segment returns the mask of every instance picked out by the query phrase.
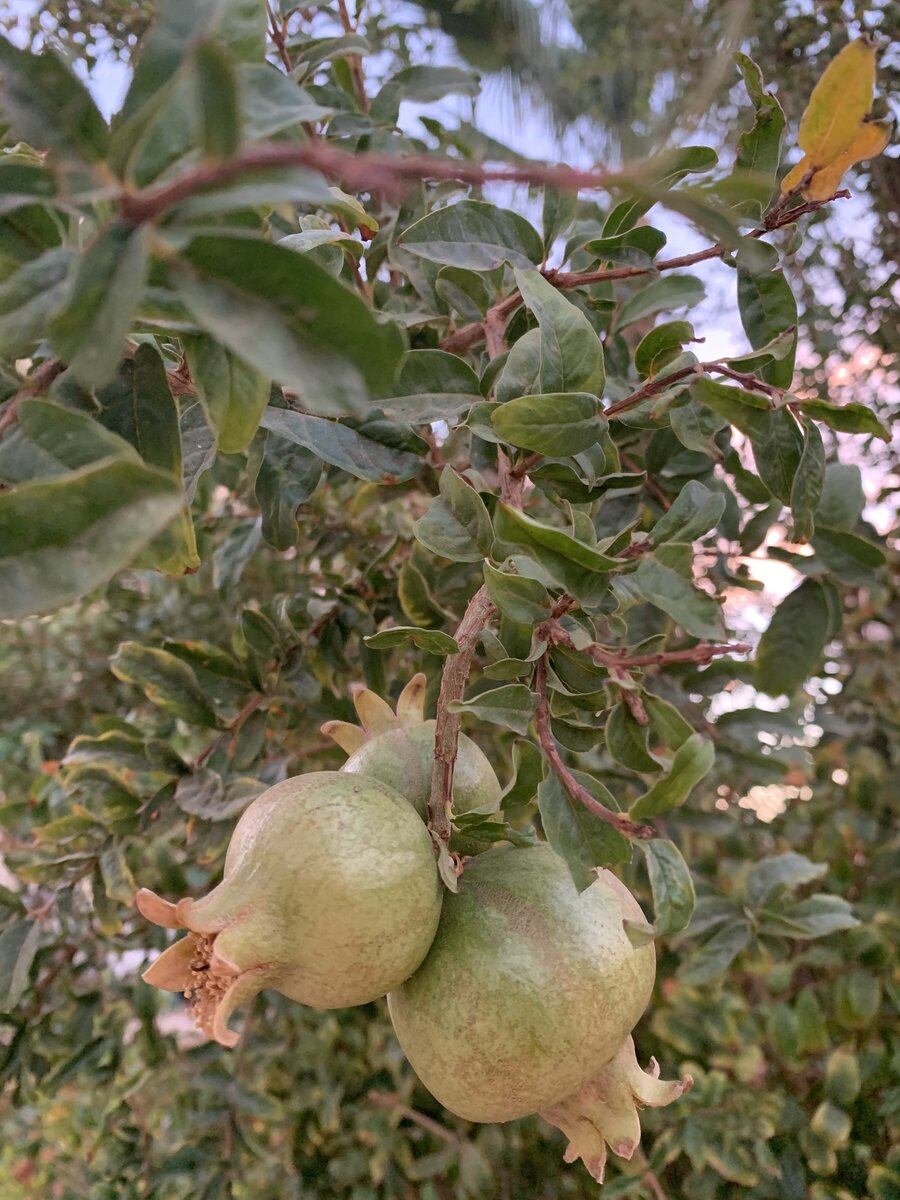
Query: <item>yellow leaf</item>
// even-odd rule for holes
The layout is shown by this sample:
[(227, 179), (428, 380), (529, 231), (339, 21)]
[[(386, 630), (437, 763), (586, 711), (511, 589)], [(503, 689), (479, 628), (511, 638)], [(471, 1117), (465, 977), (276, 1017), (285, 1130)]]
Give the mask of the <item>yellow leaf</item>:
[(831, 164), (815, 173), (805, 193), (809, 200), (827, 200), (833, 195), (846, 171), (858, 162), (881, 154), (890, 141), (893, 122), (886, 120), (863, 124), (850, 146)]
[(809, 156), (816, 167), (828, 166), (851, 144), (857, 135), (861, 121), (870, 112), (874, 90), (876, 59), (876, 46), (866, 38), (860, 38), (846, 46), (827, 67), (814, 89), (800, 123), (798, 141), (801, 149)]
[(781, 191), (782, 195), (786, 194), (796, 188), (812, 166), (812, 161), (809, 155), (804, 155), (803, 159), (788, 172), (783, 179), (781, 185)]

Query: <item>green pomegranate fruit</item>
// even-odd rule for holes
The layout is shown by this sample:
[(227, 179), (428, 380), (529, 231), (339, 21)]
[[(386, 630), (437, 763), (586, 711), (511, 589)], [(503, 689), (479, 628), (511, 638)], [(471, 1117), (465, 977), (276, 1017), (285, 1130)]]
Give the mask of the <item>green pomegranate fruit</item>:
[(331, 771), (290, 778), (258, 796), (241, 816), (227, 851), (222, 882), (201, 900), (183, 899), (173, 904), (143, 888), (136, 897), (137, 908), (148, 919), (166, 928), (187, 928), (188, 935), (167, 949), (143, 976), (148, 983), (190, 996), (197, 1025), (210, 1037), (228, 1046), (239, 1040), (226, 1024), (235, 1007), (268, 985), (308, 1006), (327, 1009), (364, 1004), (399, 986), (418, 967), (432, 943), (443, 901), (432, 843), (426, 827), (402, 795), (380, 781)]
[[(419, 673), (407, 684), (399, 697), (396, 714), (383, 699), (365, 688), (354, 689), (354, 702), (362, 727), (339, 721), (326, 722), (321, 731), (340, 745), (350, 756), (341, 771), (379, 779), (403, 794), (424, 819), (431, 790), (435, 732), (435, 721), (424, 719), (425, 675)], [(500, 808), (501, 786), (488, 759), (474, 742), (463, 734), (459, 738), (452, 793), (453, 813), (494, 813)]]
[(579, 895), (564, 862), (546, 845), (520, 849), (492, 849), (466, 865), (457, 894), (446, 895), (439, 928), (429, 954), (417, 972), (388, 997), (389, 1011), (401, 1046), (422, 1081), (440, 1103), (464, 1119), (481, 1122), (502, 1122), (537, 1112), (564, 1130), (570, 1140), (566, 1161), (582, 1158), (595, 1178), (602, 1181), (608, 1144), (618, 1154), (629, 1159), (640, 1139), (637, 1105), (669, 1103), (690, 1085), (689, 1077), (677, 1083), (661, 1082), (654, 1062), (648, 1075), (638, 1067), (630, 1034), (650, 999), (655, 979), (655, 954), (652, 943), (635, 949), (626, 935), (622, 918), (645, 919), (635, 899), (611, 873), (599, 870), (596, 881)]

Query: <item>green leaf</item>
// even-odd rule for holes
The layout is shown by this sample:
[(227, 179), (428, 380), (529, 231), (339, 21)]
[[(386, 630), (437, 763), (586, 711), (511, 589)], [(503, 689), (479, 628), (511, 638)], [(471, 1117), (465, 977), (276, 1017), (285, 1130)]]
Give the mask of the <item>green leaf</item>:
[(130, 640), (121, 644), (110, 662), (110, 668), (116, 677), (141, 689), (153, 704), (191, 724), (214, 728), (219, 722), (209, 703), (206, 693), (190, 665), (167, 651), (141, 645)]
[(37, 920), (19, 919), (6, 928), (0, 938), (0, 1012), (11, 1013), (16, 1009), (28, 986), (32, 967), (40, 936), (40, 924)]
[[(722, 459), (722, 453), (715, 441), (716, 434), (727, 425), (727, 421), (708, 406), (700, 403), (696, 399), (688, 398), (684, 401), (672, 406), (669, 410), (669, 418), (672, 431), (683, 446), (713, 458), (718, 461)], [(683, 384), (686, 391), (690, 386), (688, 381)]]
[(699, 279), (689, 275), (667, 274), (655, 280), (630, 296), (621, 306), (616, 317), (614, 328), (619, 331), (658, 312), (683, 307), (692, 307), (704, 298), (706, 289)]
[(185, 266), (173, 271), (176, 292), (206, 330), (260, 373), (296, 390), (304, 399), (305, 407), (328, 415), (364, 414), (368, 388), (382, 392), (390, 386), (402, 349), (402, 338), (396, 325), (379, 323), (363, 300), (309, 257), (254, 238), (223, 235), (203, 235), (195, 238), (181, 254)]
[(280, 437), (285, 438), (310, 450), (323, 460), (358, 478), (381, 484), (395, 483), (412, 478), (420, 470), (421, 462), (418, 456), (407, 451), (398, 450), (366, 437), (344, 424), (288, 410), (270, 407), (265, 410), (261, 423), (263, 427)]
[(719, 360), (740, 372), (755, 373), (774, 362), (780, 362), (794, 353), (796, 342), (796, 328), (790, 326), (753, 352)]
[(121, 904), (132, 906), (137, 887), (125, 860), (120, 846), (112, 842), (102, 852), (99, 858), (99, 868), (107, 897)]
[(860, 520), (866, 503), (860, 466), (834, 462), (826, 465), (822, 494), (816, 514), (817, 524), (832, 530), (852, 531)]
[(533, 625), (549, 617), (552, 604), (546, 588), (539, 581), (501, 571), (485, 561), (484, 570), (485, 583), (490, 598), (502, 615), (514, 622)]
[(613, 759), (628, 769), (643, 773), (653, 773), (661, 770), (661, 764), (648, 753), (647, 744), (648, 728), (638, 723), (625, 702), (621, 701), (614, 705), (607, 720), (605, 732), (607, 750)]
[(69, 272), (73, 258), (71, 249), (59, 247), (47, 251), (31, 261), (24, 264), (0, 285), (0, 356), (13, 359), (26, 356), (45, 335), (50, 322), (65, 301)]
[[(701, 146), (688, 146), (660, 154), (645, 163), (635, 177), (635, 190), (644, 194), (627, 199), (617, 204), (606, 220), (603, 230), (604, 236), (613, 236), (635, 226), (640, 218), (655, 204), (658, 197), (665, 188), (672, 186), (689, 174), (708, 172), (718, 163), (718, 156), (712, 148)], [(653, 195), (647, 194), (652, 189)]]
[(814, 531), (814, 518), (821, 499), (826, 469), (824, 443), (815, 421), (804, 421), (805, 433), (802, 453), (791, 488), (790, 503), (793, 516), (793, 542), (808, 542)]
[(475, 96), (479, 90), (479, 76), (472, 71), (452, 66), (413, 65), (400, 71), (387, 80), (371, 101), (369, 115), (376, 122), (393, 125), (397, 122), (401, 100), (407, 100), (419, 103), (431, 103), (453, 94)]
[(541, 261), (543, 254), (541, 239), (533, 227), (518, 213), (480, 201), (466, 200), (433, 211), (406, 229), (398, 239), (398, 245), (409, 252), (434, 262), (480, 271), (489, 271), (506, 261), (516, 267), (529, 267)]
[(645, 856), (653, 899), (656, 931), (660, 937), (678, 933), (689, 926), (695, 907), (695, 892), (690, 872), (680, 851), (671, 841), (656, 838), (639, 844)]
[(494, 520), (497, 541), (494, 546), (493, 557), (501, 561), (513, 549), (525, 549), (558, 585), (586, 603), (602, 595), (607, 587), (605, 574), (621, 567), (620, 563), (561, 531), (539, 523), (518, 510), (504, 504), (498, 504)]
[(779, 855), (768, 857), (752, 865), (744, 881), (744, 892), (747, 904), (754, 910), (764, 905), (774, 893), (782, 889), (793, 889), (823, 877), (828, 872), (828, 864), (814, 862), (804, 855), (794, 852), (786, 852)]
[(599, 396), (604, 389), (605, 371), (602, 346), (598, 335), (585, 314), (537, 272), (530, 270), (515, 270), (516, 283), (525, 303), (537, 319), (540, 333), (539, 350), (539, 385), (532, 390), (544, 394), (567, 392), (584, 392)]
[(730, 922), (715, 933), (712, 938), (703, 945), (698, 952), (684, 961), (678, 972), (678, 977), (682, 983), (692, 986), (698, 986), (712, 982), (722, 976), (741, 951), (751, 942), (751, 930), (747, 920), (739, 919)]
[[(550, 773), (538, 786), (537, 793), (542, 826), (548, 842), (566, 863), (579, 893), (596, 881), (596, 869), (630, 861), (632, 852), (629, 840), (577, 801), (571, 798), (554, 773)], [(605, 787), (588, 775), (576, 771), (575, 778), (598, 800), (613, 811), (617, 811), (615, 800)]]
[(634, 820), (643, 820), (667, 814), (684, 803), (694, 788), (710, 771), (715, 759), (715, 751), (712, 742), (695, 732), (675, 753), (668, 773), (658, 781), (632, 805), (629, 814)]
[(555, 241), (571, 227), (577, 213), (578, 197), (576, 192), (569, 190), (561, 190), (545, 187), (543, 193), (542, 216), (543, 246), (548, 255)]
[(169, 389), (163, 360), (153, 345), (144, 342), (138, 348), (133, 358), (123, 362), (116, 379), (97, 395), (100, 408), (99, 420), (104, 427), (132, 445), (147, 464), (180, 478), (182, 469), (180, 432), (177, 407)]
[(643, 699), (650, 721), (650, 730), (668, 750), (678, 750), (695, 732), (692, 726), (681, 714), (676, 707), (661, 698), (650, 693), (645, 693)]
[(815, 580), (809, 579), (804, 581), (780, 603), (760, 641), (756, 657), (756, 684), (760, 690), (770, 695), (792, 694), (818, 666), (828, 636), (830, 621), (828, 601), (823, 587)]
[(801, 404), (801, 411), (805, 417), (824, 423), (833, 430), (844, 433), (859, 433), (871, 435), (885, 442), (890, 442), (890, 434), (873, 411), (862, 404), (854, 402), (843, 405), (833, 405), (823, 400), (803, 400)]
[(581, 247), (582, 251), (603, 262), (642, 267), (650, 266), (667, 242), (665, 234), (651, 226), (640, 226), (614, 236), (589, 240)]
[(445, 466), (440, 477), (440, 496), (432, 502), (426, 514), (414, 523), (414, 532), (417, 539), (434, 553), (458, 562), (474, 562), (483, 560), (490, 552), (493, 541), (493, 530), (489, 514), (478, 492), (450, 466)]
[(649, 378), (654, 376), (680, 354), (683, 346), (695, 339), (694, 328), (688, 321), (670, 321), (657, 326), (648, 332), (642, 339), (635, 350), (634, 359), (635, 368), (641, 377)]
[(627, 576), (618, 576), (613, 583), (613, 587), (620, 600), (629, 603), (647, 602), (654, 605), (669, 616), (689, 634), (695, 637), (719, 641), (725, 636), (720, 605), (710, 596), (700, 591), (675, 570), (651, 558), (644, 558), (636, 572)]
[(862, 586), (870, 582), (872, 573), (885, 565), (887, 560), (883, 550), (876, 545), (850, 532), (819, 528), (812, 538), (812, 544), (817, 556), (840, 581), (848, 584)]
[(656, 545), (666, 542), (692, 542), (717, 526), (725, 510), (725, 499), (722, 494), (711, 490), (697, 480), (690, 480), (682, 489), (670, 508), (654, 526), (651, 537)]
[(857, 927), (861, 922), (853, 915), (851, 905), (842, 897), (825, 894), (818, 894), (791, 906), (782, 912), (775, 912), (764, 909), (759, 913), (760, 931), (767, 934), (780, 935), (802, 940), (808, 940), (826, 936), (838, 931)]
[(241, 136), (241, 116), (237, 74), (231, 58), (216, 41), (206, 41), (194, 50), (194, 66), (197, 94), (197, 106), (201, 127), (201, 142), (205, 156), (212, 158), (227, 158), (234, 154), (239, 145)]
[(371, 649), (387, 649), (411, 641), (422, 650), (443, 657), (458, 653), (459, 647), (455, 640), (447, 634), (437, 630), (403, 626), (396, 626), (378, 632), (363, 639)]
[(796, 420), (786, 407), (769, 414), (765, 429), (762, 434), (751, 435), (751, 443), (756, 467), (760, 477), (771, 493), (785, 504), (791, 504), (794, 482), (799, 469), (804, 448), (804, 439)]
[(217, 436), (219, 449), (225, 454), (240, 453), (246, 448), (256, 432), (270, 395), (270, 379), (233, 354), (211, 337), (204, 335), (192, 335), (184, 338), (188, 366), (209, 426)]
[(502, 439), (515, 446), (532, 450), (554, 457), (564, 457), (578, 453), (593, 446), (608, 426), (605, 418), (599, 416), (599, 402), (595, 396), (581, 392), (520, 396), (493, 409), (491, 416), (492, 425)]
[(46, 400), (36, 398), (22, 401), (18, 406), (16, 427), (0, 442), (0, 478), (10, 484), (65, 474), (103, 459), (124, 458), (137, 461), (137, 455), (130, 444), (106, 428), (88, 414), (65, 408)]
[(25, 484), (0, 496), (0, 616), (12, 618), (47, 612), (74, 600), (110, 579), (118, 571), (129, 564), (178, 512), (181, 506), (180, 486), (173, 478), (136, 463), (112, 460), (43, 482)]
[[(739, 268), (737, 281), (738, 303), (742, 324), (752, 346), (757, 349), (771, 343), (779, 334), (798, 325), (798, 314), (796, 302), (784, 273), (780, 270), (755, 275)], [(762, 369), (763, 378), (775, 387), (789, 388), (793, 377), (796, 340), (796, 331), (793, 336), (794, 351)]]
[(263, 453), (255, 483), (255, 492), (262, 518), (262, 536), (268, 545), (283, 551), (296, 544), (299, 530), (297, 511), (299, 506), (309, 500), (319, 483), (323, 467), (321, 459), (309, 449), (291, 442), (270, 432), (266, 436)]
[(262, 791), (262, 786), (255, 779), (233, 778), (226, 784), (218, 773), (207, 768), (203, 768), (179, 779), (175, 792), (175, 802), (182, 811), (206, 821), (217, 822), (232, 819), (245, 808)]
[(50, 337), (56, 353), (65, 360), (80, 383), (88, 389), (104, 385), (113, 377), (122, 355), (124, 342), (143, 291), (148, 259), (147, 230), (115, 223), (102, 231), (81, 257), (66, 305), (53, 320), (50, 327)]
[(63, 60), (54, 53), (35, 55), (17, 48), (4, 38), (0, 38), (0, 106), (19, 138), (40, 150), (51, 150), (60, 160), (78, 158), (87, 163), (95, 163), (105, 158), (108, 136), (106, 124), (86, 87)]
[(464, 359), (439, 350), (412, 350), (401, 358), (399, 375), (388, 396), (379, 398), (377, 404), (387, 416), (414, 424), (443, 420), (452, 422), (464, 412), (482, 400), (478, 376)]
[(451, 712), (471, 714), (479, 719), (507, 727), (522, 735), (526, 734), (532, 717), (538, 704), (538, 697), (523, 684), (510, 684), (491, 690), (482, 692), (477, 696), (467, 701), (452, 701), (449, 707)]
[(745, 435), (762, 439), (768, 434), (771, 411), (768, 400), (760, 394), (717, 383), (703, 376), (691, 385), (691, 395), (694, 400), (710, 408)]
[(502, 807), (504, 812), (509, 814), (527, 806), (534, 800), (538, 786), (542, 778), (544, 760), (537, 746), (528, 741), (516, 739), (512, 749), (512, 777), (502, 793)]
[[(742, 76), (755, 112), (755, 124), (740, 137), (732, 176), (739, 181), (745, 175), (765, 178), (774, 190), (781, 153), (781, 146), (785, 123), (785, 115), (776, 97), (765, 90), (762, 74), (756, 63), (746, 54), (736, 53), (734, 57)], [(754, 198), (745, 200), (735, 206), (737, 212), (759, 220), (766, 204)]]

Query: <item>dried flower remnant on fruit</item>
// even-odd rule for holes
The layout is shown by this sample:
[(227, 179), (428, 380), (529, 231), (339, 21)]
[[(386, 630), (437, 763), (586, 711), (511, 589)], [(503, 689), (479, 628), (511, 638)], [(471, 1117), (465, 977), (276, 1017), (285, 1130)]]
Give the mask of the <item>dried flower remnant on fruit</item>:
[[(436, 723), (424, 717), (426, 676), (419, 672), (404, 687), (397, 701), (396, 713), (377, 693), (358, 685), (352, 689), (360, 726), (342, 721), (328, 721), (322, 727), (322, 733), (331, 738), (350, 756), (341, 771), (379, 779), (403, 794), (424, 819), (431, 788)], [(490, 763), (477, 745), (465, 735), (460, 735), (453, 785), (453, 812), (458, 813), (493, 813), (499, 809), (502, 788)]]

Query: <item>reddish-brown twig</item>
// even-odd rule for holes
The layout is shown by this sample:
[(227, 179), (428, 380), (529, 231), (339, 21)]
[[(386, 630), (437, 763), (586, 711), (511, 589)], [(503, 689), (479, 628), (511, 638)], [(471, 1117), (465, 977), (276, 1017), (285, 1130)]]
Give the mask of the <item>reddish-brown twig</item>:
[(461, 722), (461, 716), (450, 711), (450, 704), (462, 698), (480, 634), (494, 613), (495, 608), (483, 585), (472, 598), (454, 636), (460, 651), (447, 657), (443, 671), (436, 715), (434, 761), (431, 792), (428, 805), (429, 826), (435, 837), (447, 842), (451, 833), (450, 804)]
[[(587, 654), (600, 665), (612, 670), (628, 670), (646, 667), (692, 663), (705, 666), (716, 657), (728, 654), (741, 654), (750, 652), (751, 646), (746, 643), (713, 643), (701, 641), (693, 647), (680, 650), (654, 652), (645, 654), (631, 655), (625, 650), (611, 650), (594, 643), (583, 649), (583, 653)], [(544, 638), (553, 643), (576, 649), (574, 641), (566, 629), (556, 620), (551, 619), (541, 627)]]
[(644, 840), (653, 838), (657, 833), (652, 826), (635, 823), (625, 814), (609, 809), (594, 797), (575, 777), (563, 761), (552, 733), (547, 691), (546, 660), (542, 656), (535, 666), (535, 687), (538, 697), (538, 704), (535, 715), (535, 723), (540, 745), (554, 772), (570, 797), (603, 821), (627, 836)]

